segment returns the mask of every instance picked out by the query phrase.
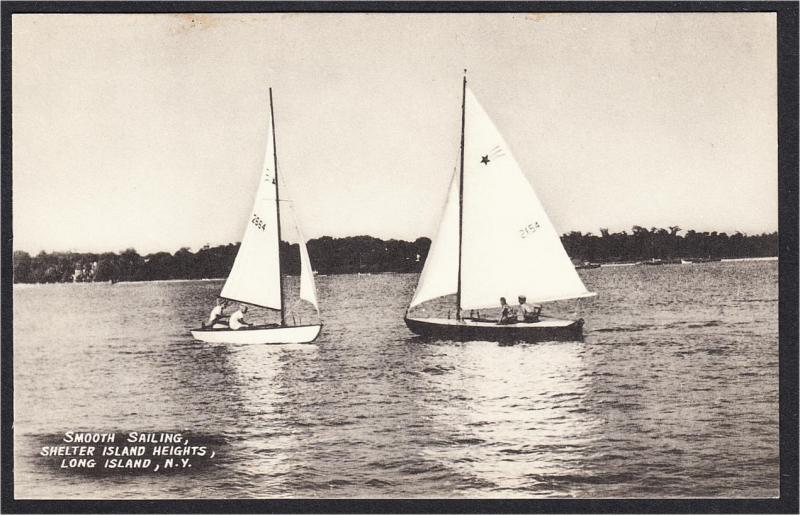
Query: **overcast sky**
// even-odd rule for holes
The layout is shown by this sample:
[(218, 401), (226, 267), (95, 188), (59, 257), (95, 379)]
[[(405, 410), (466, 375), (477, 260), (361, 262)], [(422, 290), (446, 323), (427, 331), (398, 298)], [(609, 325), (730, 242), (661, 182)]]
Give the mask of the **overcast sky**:
[(239, 241), (250, 213), (265, 147), (269, 86), (273, 86), (279, 165), (307, 237), (360, 235), (411, 240), (434, 234), (453, 168), (458, 163), (462, 68), (469, 68), (468, 83), (511, 147), (559, 232), (629, 229), (633, 225), (754, 233), (777, 230), (776, 17), (771, 14), (346, 14), (172, 15), (13, 15), (13, 248), (30, 251), (118, 251), (132, 246), (142, 253)]

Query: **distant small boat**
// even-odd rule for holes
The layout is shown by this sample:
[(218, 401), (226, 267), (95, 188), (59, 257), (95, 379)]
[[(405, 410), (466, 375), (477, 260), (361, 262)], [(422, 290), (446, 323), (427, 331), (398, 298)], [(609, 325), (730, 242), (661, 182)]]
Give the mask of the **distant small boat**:
[[(280, 323), (245, 327), (235, 330), (226, 327), (193, 329), (191, 333), (196, 340), (212, 343), (277, 344), (282, 343), (310, 343), (316, 339), (321, 330), (322, 324), (296, 325), (287, 325), (280, 255), (281, 229), (281, 199), (279, 189), (272, 98), (272, 91), (270, 87), (270, 117), (268, 145), (264, 167), (257, 191), (254, 206), (231, 271), (220, 294), (222, 298), (273, 310), (280, 311)], [(301, 267), (300, 280), (300, 298), (312, 304), (319, 314), (312, 269), (305, 242), (298, 225), (294, 219), (299, 241)]]
[(681, 259), (681, 264), (684, 265), (693, 264), (693, 262), (689, 260)]
[(692, 263), (703, 263), (720, 262), (722, 258), (714, 258), (709, 257), (705, 258), (691, 258), (689, 261)]
[(666, 263), (663, 260), (659, 259), (652, 258), (652, 260), (640, 262), (642, 263), (640, 264), (653, 266), (658, 265), (662, 265)]
[[(462, 90), (462, 120), (460, 168), (453, 174), (437, 235), (430, 248), (415, 292), (404, 318), (407, 327), (416, 334), (433, 338), (461, 341), (510, 341), (577, 340), (582, 338), (583, 320), (562, 320), (547, 317), (539, 321), (501, 324), (497, 321), (462, 316), (462, 311), (498, 307), (500, 297), (515, 299), (519, 295), (526, 295), (528, 300), (536, 303), (591, 296), (578, 275), (543, 207), (497, 128), (467, 86), (465, 75)], [(411, 310), (421, 303), (451, 294), (456, 294), (455, 318), (423, 318), (410, 315)]]
[(585, 263), (579, 264), (575, 266), (575, 269), (592, 269), (599, 268), (602, 266), (598, 263), (594, 263), (586, 262)]

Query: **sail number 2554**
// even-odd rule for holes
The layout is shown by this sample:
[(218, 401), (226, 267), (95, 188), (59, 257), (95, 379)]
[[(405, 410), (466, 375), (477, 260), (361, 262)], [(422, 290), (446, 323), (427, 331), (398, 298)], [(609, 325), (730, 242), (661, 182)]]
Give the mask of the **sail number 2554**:
[(252, 223), (258, 228), (263, 231), (266, 229), (266, 225), (264, 221), (257, 215), (254, 214), (252, 219), (251, 222)]
[(519, 230), (520, 236), (521, 238), (525, 238), (534, 234), (540, 227), (540, 223), (539, 225), (538, 221), (529, 224)]

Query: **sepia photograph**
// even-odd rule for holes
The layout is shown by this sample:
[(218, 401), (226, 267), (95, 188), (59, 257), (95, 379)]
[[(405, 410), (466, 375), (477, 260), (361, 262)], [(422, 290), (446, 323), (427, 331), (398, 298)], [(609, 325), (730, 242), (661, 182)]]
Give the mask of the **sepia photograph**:
[[(797, 405), (781, 386), (797, 384), (797, 219), (797, 130), (797, 55), (782, 61), (780, 44), (797, 40), (797, 2), (771, 8), (667, 9), (651, 12), (596, 8), (542, 9), (542, 4), (515, 4), (514, 9), (385, 9), (372, 4), (301, 8), (268, 4), (211, 3), (205, 6), (124, 2), (108, 7), (5, 2), (3, 55), (3, 501), (9, 511), (141, 511), (125, 501), (201, 501), (197, 508), (175, 503), (170, 510), (271, 511), (507, 511), (509, 505), (448, 503), (512, 500), (521, 511), (568, 509), (548, 501), (648, 501), (632, 505), (603, 504), (603, 511), (660, 510), (708, 511), (703, 502), (728, 501), (723, 511), (797, 511)], [(781, 115), (781, 74), (794, 73), (787, 115)], [(788, 38), (781, 43), (779, 17), (795, 20)], [(318, 504), (235, 504), (278, 499)], [(402, 500), (440, 500), (443, 504), (396, 504)], [(782, 161), (790, 134), (795, 157)], [(793, 207), (780, 195), (794, 188)], [(577, 503), (571, 511), (601, 510)]]

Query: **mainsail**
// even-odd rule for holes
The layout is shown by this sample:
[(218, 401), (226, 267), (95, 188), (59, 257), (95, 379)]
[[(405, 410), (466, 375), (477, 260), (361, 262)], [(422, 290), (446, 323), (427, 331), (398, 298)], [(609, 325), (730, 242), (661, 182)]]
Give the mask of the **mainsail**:
[(417, 288), (409, 308), (429, 300), (456, 292), (458, 283), (459, 211), (459, 173), (456, 169), (451, 181), (437, 234), (431, 244)]
[[(278, 197), (278, 182), (285, 192), (285, 182), (277, 177), (272, 99), (270, 90), (270, 122), (268, 126), (267, 143), (263, 167), (252, 213), (247, 225), (240, 247), (230, 274), (220, 295), (229, 299), (283, 311), (283, 301), (280, 266), (279, 243), (281, 239), (279, 201), (283, 203), (284, 199)], [(319, 311), (312, 269), (305, 240), (300, 229), (295, 210), (289, 201), (285, 206), (290, 213), (291, 226), (294, 230), (299, 245), (301, 266), (300, 283), (300, 298), (309, 302)]]
[[(528, 302), (541, 302), (591, 296), (580, 279), (562, 245), (559, 237), (530, 184), (525, 177), (503, 138), (470, 90), (465, 88), (464, 111), (463, 184), (460, 255), (461, 278), (460, 307), (465, 310), (498, 306), (500, 296), (512, 301), (519, 295), (526, 295)], [(410, 307), (439, 296), (457, 293), (459, 260), (459, 181), (457, 175), (451, 183), (444, 215)]]
[[(279, 249), (279, 236), (277, 202), (273, 124), (269, 123), (267, 149), (251, 216), (248, 220), (238, 253), (231, 271), (220, 295), (228, 299), (274, 309), (281, 310), (281, 283)], [(272, 115), (270, 111), (270, 123)]]
[(583, 284), (568, 256), (556, 231), (532, 187), (524, 175), (503, 138), (470, 90), (466, 88), (465, 109), (464, 159), (464, 192), (462, 252), (461, 307), (465, 309), (498, 306), (501, 295), (511, 300), (524, 293), (531, 302), (551, 301), (592, 295)]

